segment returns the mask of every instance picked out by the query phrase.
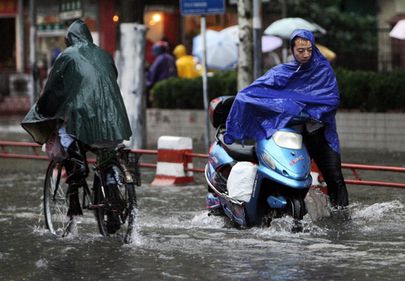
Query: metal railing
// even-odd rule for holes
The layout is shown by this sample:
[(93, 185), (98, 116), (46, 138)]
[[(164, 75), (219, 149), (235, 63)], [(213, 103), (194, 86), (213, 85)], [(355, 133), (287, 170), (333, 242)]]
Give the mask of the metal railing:
[[(359, 170), (405, 173), (405, 167), (357, 164), (349, 163), (342, 163), (342, 169), (350, 169), (355, 179), (344, 179), (347, 184), (359, 185), (378, 186), (405, 188), (405, 183), (384, 181), (365, 180), (360, 177)], [(45, 153), (41, 151), (41, 146), (35, 143), (7, 141), (0, 141), (0, 158), (32, 159), (33, 160), (49, 160)], [(134, 149), (129, 152), (141, 155), (158, 155), (158, 150)], [(185, 153), (185, 157), (188, 158), (186, 162), (191, 162), (194, 158), (207, 159), (209, 155), (200, 153)], [(139, 162), (139, 167), (144, 168), (155, 168), (156, 170), (157, 164), (156, 163)], [(13, 148), (28, 148), (31, 153), (19, 153), (11, 152), (8, 150)], [(192, 168), (184, 167), (185, 171), (195, 172), (200, 173), (204, 173), (204, 168)], [(89, 159), (89, 162), (93, 162), (95, 159)]]
[(347, 179), (344, 181), (348, 184), (364, 185), (379, 186), (394, 187), (405, 188), (405, 183), (378, 181), (363, 180), (360, 176), (357, 170), (380, 171), (394, 172), (405, 173), (405, 167), (387, 166), (370, 165), (356, 164), (342, 163), (342, 168), (351, 170), (355, 178), (356, 179)]

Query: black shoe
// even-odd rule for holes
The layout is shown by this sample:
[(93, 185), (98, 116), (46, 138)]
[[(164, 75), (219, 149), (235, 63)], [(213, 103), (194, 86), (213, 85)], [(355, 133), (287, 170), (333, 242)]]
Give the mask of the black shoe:
[(332, 193), (329, 195), (331, 206), (334, 208), (344, 208), (348, 206), (349, 205), (348, 194), (346, 186), (342, 186), (344, 187), (340, 187), (337, 191)]
[(78, 188), (81, 186), (73, 185), (69, 185), (68, 192), (67, 197), (68, 195), (69, 201), (69, 208), (67, 214), (69, 217), (83, 215), (82, 209), (80, 205), (78, 190)]
[(113, 234), (117, 232), (120, 228), (121, 222), (120, 224), (120, 219), (118, 213), (113, 211), (110, 211), (107, 215), (107, 221), (106, 225), (107, 231), (109, 234)]

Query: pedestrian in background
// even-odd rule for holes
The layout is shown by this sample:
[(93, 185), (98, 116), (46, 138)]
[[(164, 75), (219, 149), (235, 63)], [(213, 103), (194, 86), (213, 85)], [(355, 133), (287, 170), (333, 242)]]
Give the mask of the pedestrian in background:
[(159, 41), (154, 44), (152, 48), (152, 52), (155, 58), (153, 62), (148, 71), (146, 85), (147, 90), (148, 94), (148, 107), (151, 103), (150, 91), (157, 82), (167, 79), (171, 77), (177, 77), (177, 71), (174, 57), (168, 52), (169, 48), (168, 43), (164, 41)]
[(200, 76), (200, 74), (197, 69), (195, 60), (193, 56), (187, 54), (185, 46), (181, 44), (180, 44), (175, 47), (175, 48), (173, 52), (176, 58), (176, 64), (178, 76), (181, 78), (195, 78)]

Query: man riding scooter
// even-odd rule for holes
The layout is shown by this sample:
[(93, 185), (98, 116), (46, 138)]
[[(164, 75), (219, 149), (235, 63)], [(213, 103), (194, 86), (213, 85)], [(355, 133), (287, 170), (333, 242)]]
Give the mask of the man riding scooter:
[[(309, 30), (298, 29), (290, 37), (290, 45), (294, 60), (274, 67), (247, 87), (238, 93), (230, 111), (226, 124), (226, 133), (224, 137), (225, 143), (230, 144), (236, 140), (253, 139), (258, 140), (271, 137), (275, 131), (286, 126), (294, 116), (307, 115), (312, 121), (307, 123), (303, 134), (304, 142), (312, 159), (316, 162), (327, 184), (329, 198), (332, 208), (339, 209), (346, 207), (349, 203), (347, 190), (341, 170), (341, 163), (339, 143), (336, 127), (335, 115), (340, 101), (339, 91), (335, 75), (328, 61), (320, 52), (316, 46), (313, 34)], [(215, 209), (219, 202), (215, 196), (209, 193), (207, 197), (207, 204), (209, 209)]]

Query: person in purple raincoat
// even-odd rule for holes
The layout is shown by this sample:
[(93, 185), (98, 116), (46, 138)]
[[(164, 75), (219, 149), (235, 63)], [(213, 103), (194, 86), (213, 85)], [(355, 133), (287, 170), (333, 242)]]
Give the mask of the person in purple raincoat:
[(225, 142), (229, 144), (236, 140), (269, 138), (277, 130), (284, 127), (294, 116), (305, 115), (310, 117), (312, 121), (307, 123), (303, 138), (311, 157), (316, 163), (326, 181), (331, 205), (338, 208), (348, 206), (348, 194), (341, 168), (341, 161), (339, 143), (336, 127), (335, 115), (340, 101), (339, 91), (335, 75), (328, 61), (320, 52), (316, 46), (313, 34), (309, 31), (301, 29), (295, 31), (290, 38), (290, 45), (294, 60), (290, 62), (278, 65), (273, 68), (237, 94), (226, 123), (226, 133), (224, 137)]
[[(167, 42), (163, 41), (157, 41), (152, 47), (152, 52), (155, 57), (155, 59), (148, 72), (147, 75), (146, 87), (149, 94), (152, 87), (158, 82), (167, 79), (171, 77), (177, 77), (177, 70), (175, 61), (174, 57), (170, 54), (168, 52), (169, 47)], [(148, 97), (148, 105), (150, 105), (151, 100), (149, 95)]]

